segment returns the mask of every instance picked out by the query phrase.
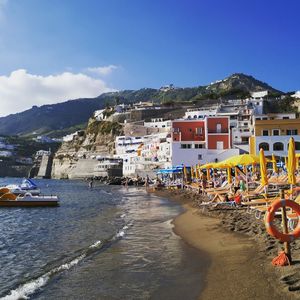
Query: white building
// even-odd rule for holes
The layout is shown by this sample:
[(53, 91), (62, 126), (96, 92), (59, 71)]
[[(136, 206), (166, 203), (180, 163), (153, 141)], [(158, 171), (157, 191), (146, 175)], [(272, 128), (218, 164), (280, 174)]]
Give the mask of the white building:
[(254, 98), (262, 98), (268, 95), (269, 94), (268, 90), (264, 90), (266, 91), (253, 92), (251, 93), (251, 97)]
[(36, 156), (50, 155), (51, 153), (51, 151), (50, 150), (46, 151), (48, 150), (40, 150), (36, 152)]
[(298, 135), (284, 135), (280, 136), (256, 136), (255, 139), (255, 148), (256, 154), (259, 154), (260, 148), (263, 148), (265, 156), (270, 156), (273, 154), (276, 156), (283, 157), (287, 157), (288, 155), (288, 144), (291, 137), (293, 137), (295, 141), (296, 150), (297, 154), (300, 150), (300, 136)]
[(104, 113), (105, 109), (100, 109), (102, 110), (98, 110), (94, 112), (94, 117), (97, 121), (101, 121), (105, 119), (105, 115)]
[(300, 99), (300, 91), (297, 91), (296, 93), (292, 95), (292, 97)]
[(184, 119), (203, 119), (207, 116), (215, 116), (217, 112), (218, 107), (216, 106), (214, 107), (213, 107), (205, 109), (197, 108), (187, 109), (187, 110), (184, 116)]
[(123, 175), (127, 176), (139, 174), (139, 175), (144, 174), (150, 172), (154, 172), (155, 169), (160, 168), (171, 167), (171, 136), (169, 132), (164, 132), (140, 137), (136, 137), (120, 136), (116, 138), (116, 153), (115, 157), (123, 159)]
[(153, 118), (149, 121), (145, 121), (144, 124), (145, 127), (158, 128), (162, 129), (163, 128), (170, 130), (172, 122), (171, 120), (166, 120), (162, 118)]

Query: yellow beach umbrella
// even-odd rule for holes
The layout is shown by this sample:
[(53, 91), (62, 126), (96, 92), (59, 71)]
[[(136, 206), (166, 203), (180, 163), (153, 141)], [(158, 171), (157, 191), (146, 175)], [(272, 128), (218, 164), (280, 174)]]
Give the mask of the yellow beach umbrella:
[(288, 161), (287, 157), (284, 157), (285, 162), (285, 166), (287, 169)]
[(268, 184), (267, 171), (266, 162), (266, 158), (265, 158), (263, 149), (260, 149), (260, 156), (259, 154), (260, 162), (261, 184), (263, 186), (267, 186)]
[(240, 165), (245, 166), (250, 165), (254, 163), (259, 163), (260, 161), (260, 160), (259, 156), (254, 155), (250, 154), (241, 154), (243, 155), (238, 155), (225, 160), (223, 163), (226, 163), (232, 166), (236, 166)]
[(296, 183), (295, 170), (296, 172), (296, 162), (295, 147), (295, 143), (293, 138), (291, 137), (289, 142), (288, 151), (288, 161), (287, 165), (288, 177), (288, 183), (292, 185), (295, 185)]
[(184, 179), (187, 180), (187, 170), (185, 164), (183, 168)]
[(195, 167), (195, 176), (198, 181), (199, 177), (197, 165)]
[(193, 167), (192, 165), (190, 170), (191, 174), (191, 179), (195, 178), (194, 177)]
[(231, 168), (229, 166), (227, 169), (227, 180), (230, 185), (232, 182)]
[(272, 153), (272, 157), (273, 171), (276, 173), (278, 173), (277, 163), (275, 157), (274, 153), (273, 155)]
[(201, 169), (203, 169), (214, 168), (214, 167), (216, 163), (209, 163), (205, 164), (199, 167)]
[(227, 169), (227, 167), (231, 167), (231, 164), (227, 163), (226, 160), (213, 164), (212, 168), (213, 167), (214, 168), (223, 169)]

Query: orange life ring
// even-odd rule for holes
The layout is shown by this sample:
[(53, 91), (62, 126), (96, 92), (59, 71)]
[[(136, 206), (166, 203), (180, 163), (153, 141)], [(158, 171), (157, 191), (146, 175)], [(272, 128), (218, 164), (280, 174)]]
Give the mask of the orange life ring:
[[(291, 200), (280, 199), (275, 201), (274, 202), (270, 207), (269, 207), (265, 217), (265, 224), (267, 232), (272, 236), (276, 238), (282, 242), (290, 242), (295, 240), (295, 239), (300, 237), (300, 205), (295, 202)], [(275, 212), (282, 207), (289, 207), (293, 209), (296, 213), (298, 218), (298, 222), (296, 228), (291, 232), (287, 234), (285, 234), (277, 230), (277, 228), (273, 225), (273, 221), (275, 216)]]

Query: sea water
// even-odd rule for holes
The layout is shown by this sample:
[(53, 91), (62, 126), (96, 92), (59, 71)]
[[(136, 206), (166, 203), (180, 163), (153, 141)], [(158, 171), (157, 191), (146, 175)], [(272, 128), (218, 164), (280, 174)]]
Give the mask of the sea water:
[[(61, 201), (60, 207), (38, 208), (0, 208), (0, 299), (197, 299), (201, 290), (202, 270), (206, 264), (199, 252), (189, 246), (173, 233), (171, 220), (183, 210), (180, 205), (146, 192), (144, 188), (124, 187), (96, 185), (91, 190), (85, 181), (35, 180), (44, 194), (57, 194)], [(21, 181), (18, 179), (6, 178), (0, 180), (0, 186)]]

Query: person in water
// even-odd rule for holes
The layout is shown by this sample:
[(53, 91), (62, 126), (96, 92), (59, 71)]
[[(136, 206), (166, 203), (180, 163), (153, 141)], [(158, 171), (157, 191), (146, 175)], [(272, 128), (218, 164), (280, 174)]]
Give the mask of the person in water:
[(93, 178), (91, 178), (89, 182), (89, 188), (93, 188)]

